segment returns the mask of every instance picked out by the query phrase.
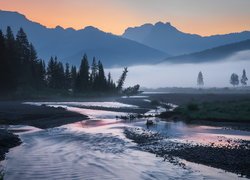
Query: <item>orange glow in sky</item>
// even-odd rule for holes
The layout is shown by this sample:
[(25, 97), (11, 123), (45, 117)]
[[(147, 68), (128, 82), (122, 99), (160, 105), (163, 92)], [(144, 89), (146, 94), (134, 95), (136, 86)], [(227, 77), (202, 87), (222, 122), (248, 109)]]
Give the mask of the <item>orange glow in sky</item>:
[(0, 9), (4, 10), (15, 11), (25, 15), (29, 19), (39, 23), (48, 27), (54, 27), (59, 25), (65, 28), (72, 27), (76, 29), (81, 29), (89, 25), (94, 26), (104, 31), (119, 35), (123, 33), (126, 28), (141, 25), (145, 23), (155, 23), (159, 21), (165, 22), (169, 22), (180, 30), (185, 32), (203, 35), (221, 34), (233, 32), (238, 32), (246, 30), (250, 30), (250, 13), (249, 9), (250, 5), (250, 0), (194, 0), (138, 0), (0, 0)]

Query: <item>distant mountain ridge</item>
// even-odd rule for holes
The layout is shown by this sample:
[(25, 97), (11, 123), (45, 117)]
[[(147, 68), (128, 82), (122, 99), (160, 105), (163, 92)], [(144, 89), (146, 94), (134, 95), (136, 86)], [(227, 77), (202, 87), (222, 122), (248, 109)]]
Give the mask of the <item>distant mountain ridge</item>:
[(216, 35), (203, 37), (199, 35), (186, 33), (180, 31), (168, 22), (166, 23), (159, 22), (155, 24), (144, 24), (144, 25), (132, 28), (127, 28), (122, 36), (128, 39), (130, 39), (146, 45), (173, 55), (178, 55), (187, 54), (195, 52), (201, 51), (215, 47), (242, 41), (250, 38), (250, 31), (245, 31), (238, 33), (233, 33), (221, 35)]
[(10, 26), (15, 34), (22, 27), (27, 34), (31, 42), (33, 43), (37, 50), (40, 58), (47, 60), (52, 56), (57, 56), (61, 61), (68, 62), (72, 64), (79, 65), (81, 58), (85, 52), (91, 59), (94, 55), (97, 59), (101, 59), (104, 64), (108, 66), (125, 66), (137, 64), (149, 64), (164, 58), (164, 57), (168, 56), (166, 53), (139, 43), (110, 33), (106, 33), (94, 27), (90, 26), (80, 30), (76, 30), (72, 28), (65, 29), (59, 26), (55, 28), (48, 28), (38, 23), (30, 21), (23, 15), (17, 12), (1, 11), (0, 9), (0, 28), (5, 33), (7, 26)]
[(216, 61), (223, 60), (233, 55), (238, 52), (244, 51), (248, 51), (249, 49), (249, 58), (250, 56), (250, 39), (236, 43), (229, 44), (213, 48), (209, 49), (199, 52), (189, 54), (185, 55), (178, 56), (167, 58), (162, 62), (179, 63), (192, 63), (211, 62)]

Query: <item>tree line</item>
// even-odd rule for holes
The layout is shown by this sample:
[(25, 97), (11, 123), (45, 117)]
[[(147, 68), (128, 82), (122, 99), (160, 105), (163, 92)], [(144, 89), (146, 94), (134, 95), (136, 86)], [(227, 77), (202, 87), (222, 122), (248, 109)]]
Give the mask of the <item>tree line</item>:
[(26, 34), (22, 28), (20, 28), (15, 37), (10, 27), (7, 27), (5, 35), (0, 29), (0, 92), (3, 93), (44, 91), (49, 90), (57, 90), (75, 93), (105, 92), (112, 93), (121, 93), (128, 71), (126, 67), (117, 83), (117, 84), (113, 81), (110, 72), (106, 77), (102, 62), (93, 58), (91, 66), (89, 64), (88, 58), (86, 54), (82, 58), (79, 69), (75, 66), (70, 66), (67, 62), (65, 65), (59, 61), (57, 57), (51, 57), (47, 65), (44, 60), (42, 60), (37, 57), (37, 53), (34, 46), (29, 42)]
[[(230, 77), (230, 85), (231, 83), (234, 87), (239, 85), (241, 83), (242, 86), (247, 86), (247, 82), (248, 80), (245, 69), (243, 69), (242, 75), (240, 80), (239, 81), (239, 77), (236, 73), (232, 73), (232, 75)], [(197, 81), (197, 85), (200, 87), (204, 86), (204, 80), (202, 72), (200, 71), (198, 74)]]

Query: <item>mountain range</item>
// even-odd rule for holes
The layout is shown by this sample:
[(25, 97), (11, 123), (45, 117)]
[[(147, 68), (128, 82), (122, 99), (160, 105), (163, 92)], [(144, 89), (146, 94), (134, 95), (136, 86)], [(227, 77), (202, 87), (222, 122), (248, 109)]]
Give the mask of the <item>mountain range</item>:
[(28, 36), (29, 40), (33, 43), (37, 50), (39, 57), (47, 61), (52, 56), (57, 56), (60, 61), (65, 62), (69, 62), (70, 64), (79, 65), (81, 59), (85, 52), (91, 59), (94, 55), (99, 60), (101, 60), (105, 66), (126, 66), (136, 64), (150, 63), (168, 56), (166, 53), (160, 51), (137, 42), (118, 36), (108, 33), (106, 33), (94, 27), (89, 26), (79, 30), (75, 30), (72, 28), (65, 29), (59, 26), (55, 28), (48, 28), (38, 23), (30, 21), (23, 15), (16, 12), (0, 11), (0, 28), (4, 32), (9, 25), (15, 33), (22, 27)]
[(247, 51), (250, 57), (250, 39), (236, 43), (234, 43), (217, 47), (209, 49), (199, 52), (189, 54), (185, 55), (176, 56), (167, 58), (163, 61), (161, 62), (178, 63), (193, 63), (210, 62), (224, 60), (237, 53), (238, 52), (240, 52)]
[(4, 32), (9, 25), (15, 34), (22, 27), (27, 34), (30, 42), (37, 48), (38, 56), (46, 61), (52, 56), (57, 56), (60, 61), (69, 63), (78, 66), (82, 57), (86, 53), (90, 59), (95, 56), (97, 59), (102, 61), (105, 67), (120, 66), (127, 66), (139, 64), (154, 64), (163, 61), (169, 61), (178, 63), (183, 62), (200, 62), (218, 60), (233, 54), (239, 51), (250, 49), (248, 39), (250, 39), (250, 31), (246, 31), (221, 35), (205, 36), (205, 37), (195, 34), (191, 34), (180, 31), (169, 23), (165, 23), (159, 22), (155, 24), (145, 24), (141, 26), (127, 28), (122, 36), (104, 32), (94, 27), (90, 26), (77, 30), (70, 28), (65, 29), (59, 26), (53, 28), (49, 28), (26, 18), (25, 16), (17, 12), (3, 11), (0, 10), (0, 29)]
[(182, 32), (174, 27), (168, 22), (166, 23), (159, 22), (155, 24), (145, 24), (139, 27), (127, 28), (122, 36), (128, 39), (133, 40), (151, 47), (165, 52), (173, 56), (192, 53), (201, 51), (215, 47), (224, 45), (238, 42), (250, 39), (250, 31), (245, 31), (238, 33), (233, 33), (221, 35), (216, 35), (203, 37), (199, 35), (195, 34), (191, 34)]

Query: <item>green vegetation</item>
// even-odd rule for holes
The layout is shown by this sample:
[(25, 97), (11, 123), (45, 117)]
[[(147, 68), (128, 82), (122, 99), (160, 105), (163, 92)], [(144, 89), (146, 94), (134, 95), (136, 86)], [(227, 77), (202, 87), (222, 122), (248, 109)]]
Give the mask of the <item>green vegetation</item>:
[(233, 121), (250, 122), (250, 100), (243, 100), (245, 101), (240, 101), (220, 102), (214, 102), (197, 104), (195, 103), (190, 103), (186, 105), (183, 105), (175, 109), (173, 114), (177, 115), (181, 115), (189, 120), (202, 120), (223, 121)]

